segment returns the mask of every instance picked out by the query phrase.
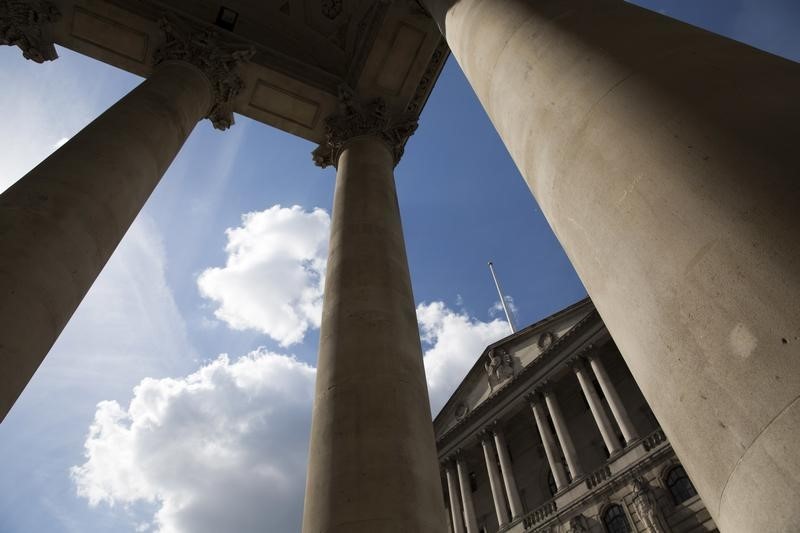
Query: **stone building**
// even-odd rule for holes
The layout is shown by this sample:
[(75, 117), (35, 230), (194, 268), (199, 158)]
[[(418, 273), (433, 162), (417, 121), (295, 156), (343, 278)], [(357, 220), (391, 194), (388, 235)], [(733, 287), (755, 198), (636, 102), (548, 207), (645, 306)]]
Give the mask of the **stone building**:
[(455, 533), (536, 532), (559, 533), (695, 533), (718, 530), (659, 425), (591, 301), (587, 298), (487, 347), (434, 421), (450, 530)]
[[(445, 525), (421, 350), (393, 172), (449, 53), (454, 56), (575, 268), (636, 381), (721, 530), (732, 533), (800, 531), (800, 356), (800, 247), (794, 246), (800, 229), (797, 141), (800, 133), (800, 65), (619, 0), (0, 0), (0, 45), (18, 46), (24, 58), (39, 62), (57, 59), (55, 43), (145, 77), (142, 83), (0, 195), (0, 420), (8, 413), (197, 123), (207, 117), (220, 131), (232, 126), (235, 112), (319, 144), (312, 161), (337, 168), (303, 527), (305, 533), (441, 532)], [(499, 381), (509, 373), (501, 353), (492, 370)]]

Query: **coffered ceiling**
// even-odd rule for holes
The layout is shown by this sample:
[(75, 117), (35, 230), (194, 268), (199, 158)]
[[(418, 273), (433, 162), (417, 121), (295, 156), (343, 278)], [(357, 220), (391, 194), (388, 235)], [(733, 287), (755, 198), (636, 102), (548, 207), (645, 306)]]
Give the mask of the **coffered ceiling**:
[(337, 96), (339, 85), (346, 84), (364, 98), (383, 97), (390, 112), (398, 115), (420, 113), (448, 53), (443, 38), (434, 23), (414, 0), (133, 0), (53, 0), (63, 15), (54, 30), (57, 43), (61, 45), (136, 74), (147, 76), (153, 68), (153, 52), (165, 40), (157, 22), (164, 16), (178, 17), (202, 27), (215, 27), (230, 42), (254, 48), (257, 52), (250, 62), (241, 68), (246, 88), (235, 100), (235, 112), (319, 143), (324, 137), (324, 118), (338, 109)]

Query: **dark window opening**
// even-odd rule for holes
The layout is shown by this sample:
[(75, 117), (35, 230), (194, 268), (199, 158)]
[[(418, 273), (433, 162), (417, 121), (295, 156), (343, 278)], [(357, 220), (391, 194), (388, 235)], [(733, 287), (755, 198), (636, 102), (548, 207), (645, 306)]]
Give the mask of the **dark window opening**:
[(678, 465), (670, 470), (666, 477), (665, 482), (672, 496), (674, 502), (677, 504), (681, 503), (695, 496), (697, 492), (691, 481), (682, 466)]
[(603, 523), (608, 533), (631, 533), (632, 531), (630, 524), (624, 511), (620, 505), (615, 504), (608, 507), (603, 513), (602, 517)]

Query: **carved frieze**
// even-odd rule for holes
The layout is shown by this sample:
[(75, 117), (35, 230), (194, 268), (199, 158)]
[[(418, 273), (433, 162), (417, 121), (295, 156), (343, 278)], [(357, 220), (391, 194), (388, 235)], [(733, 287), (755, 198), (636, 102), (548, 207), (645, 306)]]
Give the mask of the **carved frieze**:
[(363, 136), (376, 136), (386, 143), (393, 154), (395, 165), (399, 162), (404, 150), (405, 143), (417, 128), (417, 117), (406, 116), (394, 121), (388, 114), (385, 101), (379, 98), (366, 102), (361, 102), (350, 88), (343, 86), (339, 90), (340, 112), (326, 119), (325, 124), (326, 141), (311, 153), (314, 161), (319, 167), (336, 166), (339, 156), (350, 139)]
[(213, 103), (207, 116), (212, 122), (216, 129), (225, 130), (234, 123), (233, 112), (233, 100), (244, 88), (244, 82), (236, 71), (239, 65), (250, 60), (255, 53), (253, 48), (225, 42), (217, 30), (206, 28), (196, 28), (182, 21), (162, 19), (159, 24), (165, 36), (165, 40), (161, 47), (157, 49), (154, 55), (155, 65), (169, 61), (181, 61), (189, 63), (201, 70), (209, 79), (213, 92)]
[(49, 26), (61, 18), (61, 14), (52, 2), (45, 0), (0, 0), (0, 45), (7, 45), (18, 46), (22, 51), (24, 58), (40, 63), (58, 58)]

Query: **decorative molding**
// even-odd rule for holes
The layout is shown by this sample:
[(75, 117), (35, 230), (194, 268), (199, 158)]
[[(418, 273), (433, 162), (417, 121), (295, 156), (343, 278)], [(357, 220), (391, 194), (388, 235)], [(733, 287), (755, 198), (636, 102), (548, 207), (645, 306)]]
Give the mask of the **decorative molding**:
[(39, 63), (54, 60), (58, 57), (50, 30), (50, 25), (61, 19), (61, 13), (53, 3), (47, 0), (0, 0), (0, 45), (19, 46), (25, 58)]
[(207, 76), (212, 87), (213, 97), (212, 105), (206, 117), (210, 119), (216, 129), (223, 130), (228, 129), (234, 123), (233, 110), (233, 101), (246, 86), (236, 70), (239, 65), (250, 60), (256, 52), (253, 48), (227, 42), (222, 39), (220, 32), (214, 29), (194, 27), (187, 22), (161, 18), (160, 27), (165, 36), (165, 41), (154, 53), (154, 65), (172, 61), (179, 61), (188, 63), (194, 66)]
[(325, 131), (326, 141), (311, 153), (316, 165), (324, 168), (328, 166), (337, 166), (338, 159), (349, 140), (363, 136), (374, 136), (386, 143), (392, 153), (396, 165), (402, 156), (407, 139), (414, 133), (417, 127), (417, 117), (405, 116), (395, 121), (391, 120), (384, 100), (380, 98), (365, 102), (360, 101), (349, 87), (342, 85), (339, 90), (340, 113), (329, 117), (325, 121)]
[(449, 53), (449, 48), (443, 36), (437, 45), (425, 70), (409, 103), (406, 108), (406, 113), (418, 114), (424, 105), (438, 76), (443, 64)]
[(338, 17), (342, 13), (343, 5), (343, 0), (321, 0), (320, 5), (322, 14), (329, 19), (332, 20)]
[(555, 334), (550, 331), (546, 331), (539, 336), (537, 343), (538, 347), (542, 350), (546, 350), (557, 338)]

